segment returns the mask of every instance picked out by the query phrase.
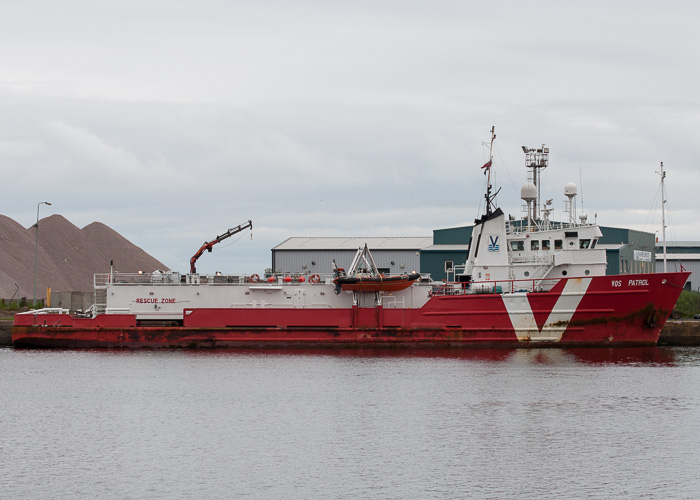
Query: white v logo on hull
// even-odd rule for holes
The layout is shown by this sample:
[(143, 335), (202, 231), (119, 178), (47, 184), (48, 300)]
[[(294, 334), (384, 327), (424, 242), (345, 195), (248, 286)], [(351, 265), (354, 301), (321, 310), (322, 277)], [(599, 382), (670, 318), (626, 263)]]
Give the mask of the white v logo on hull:
[(501, 295), (516, 335), (519, 341), (560, 341), (562, 336), (592, 280), (591, 278), (573, 278), (567, 280), (561, 294), (557, 300), (542, 329), (538, 327), (526, 292)]

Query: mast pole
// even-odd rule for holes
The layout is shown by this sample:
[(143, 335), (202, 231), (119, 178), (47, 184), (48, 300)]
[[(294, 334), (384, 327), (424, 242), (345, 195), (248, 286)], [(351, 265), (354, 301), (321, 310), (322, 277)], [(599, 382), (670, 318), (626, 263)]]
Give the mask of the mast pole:
[(495, 137), (495, 126), (492, 126), (491, 133), (491, 138), (490, 145), (488, 166), (487, 171), (487, 190), (485, 195), (486, 203), (486, 214), (489, 215), (492, 213), (491, 207), (492, 205), (492, 200), (491, 191), (492, 187), (491, 182), (491, 172), (493, 157), (493, 145)]
[(665, 274), (667, 271), (667, 249), (666, 234), (665, 211), (666, 198), (665, 189), (665, 180), (666, 174), (664, 170), (663, 161), (660, 164), (661, 185), (662, 207), (662, 229), (663, 251), (663, 268)]

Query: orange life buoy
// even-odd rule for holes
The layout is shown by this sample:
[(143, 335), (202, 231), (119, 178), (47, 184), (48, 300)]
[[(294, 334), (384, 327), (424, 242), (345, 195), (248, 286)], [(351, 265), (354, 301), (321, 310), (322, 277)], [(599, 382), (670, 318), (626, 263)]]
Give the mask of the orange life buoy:
[(320, 281), (320, 277), (318, 274), (314, 274), (309, 277), (308, 281), (313, 284), (321, 282)]

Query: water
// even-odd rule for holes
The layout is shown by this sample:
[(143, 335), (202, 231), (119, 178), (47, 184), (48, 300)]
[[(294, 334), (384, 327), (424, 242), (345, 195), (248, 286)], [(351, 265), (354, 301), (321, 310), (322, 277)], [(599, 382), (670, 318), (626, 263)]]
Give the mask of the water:
[(199, 352), (177, 351), (39, 351), (0, 349), (0, 498), (40, 498), (361, 498), (698, 498), (700, 486), (700, 348), (619, 348), (615, 349), (560, 349), (396, 352), (390, 350), (250, 351)]

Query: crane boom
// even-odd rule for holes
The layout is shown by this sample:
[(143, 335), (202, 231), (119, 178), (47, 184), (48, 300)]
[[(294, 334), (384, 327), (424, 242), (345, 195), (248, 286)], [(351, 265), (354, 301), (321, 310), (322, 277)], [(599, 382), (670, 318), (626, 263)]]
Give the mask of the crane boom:
[(248, 220), (247, 222), (233, 228), (228, 229), (226, 232), (212, 240), (204, 243), (190, 259), (190, 274), (196, 274), (195, 262), (201, 257), (205, 250), (211, 252), (213, 246), (223, 240), (248, 228), (252, 229), (253, 225), (251, 220)]

